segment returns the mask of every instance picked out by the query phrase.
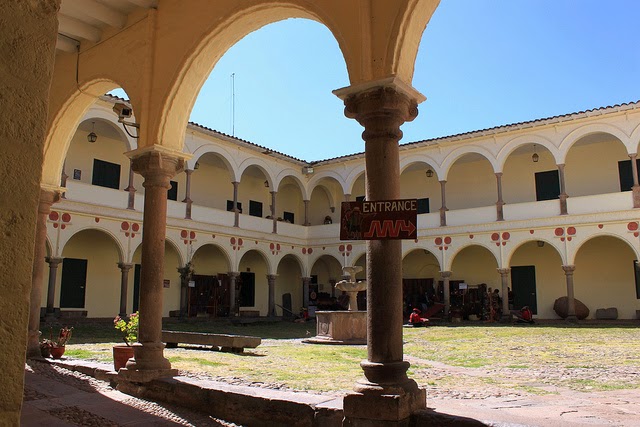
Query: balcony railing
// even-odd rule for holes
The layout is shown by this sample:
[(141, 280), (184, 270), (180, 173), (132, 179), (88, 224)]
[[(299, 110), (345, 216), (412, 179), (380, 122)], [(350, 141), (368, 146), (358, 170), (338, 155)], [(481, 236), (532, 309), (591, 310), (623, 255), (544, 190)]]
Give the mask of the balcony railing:
[[(613, 193), (573, 197), (569, 197), (567, 201), (569, 215), (594, 214), (608, 212), (633, 210), (632, 192)], [(128, 193), (124, 191), (101, 187), (75, 181), (67, 181), (66, 198), (71, 201), (120, 209), (127, 209)], [(552, 218), (560, 215), (560, 200), (549, 200), (511, 204), (507, 203), (504, 207), (504, 221), (517, 221), (542, 218)], [(339, 224), (305, 226), (279, 221), (277, 234), (294, 238), (306, 238), (311, 240), (334, 239), (339, 235)], [(496, 206), (489, 206), (446, 211), (447, 226), (488, 224), (496, 222)], [(235, 213), (194, 204), (192, 208), (192, 220), (227, 227), (233, 227)], [(240, 215), (239, 226), (244, 230), (270, 234), (273, 228), (272, 219), (244, 215)], [(418, 215), (418, 230), (440, 228), (440, 212), (431, 213)], [(183, 202), (168, 201), (167, 213), (169, 217), (181, 219), (185, 216), (186, 206)], [(135, 194), (135, 210), (140, 211), (144, 205), (144, 194)]]

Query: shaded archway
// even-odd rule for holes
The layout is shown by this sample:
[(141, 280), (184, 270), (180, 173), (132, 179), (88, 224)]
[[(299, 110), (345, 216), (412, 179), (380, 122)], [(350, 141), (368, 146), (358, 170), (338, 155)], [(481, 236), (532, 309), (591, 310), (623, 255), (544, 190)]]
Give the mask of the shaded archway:
[(95, 229), (85, 229), (73, 235), (66, 243), (61, 253), (63, 260), (56, 282), (55, 307), (59, 306), (62, 311), (86, 311), (87, 317), (113, 317), (119, 313), (120, 291), (120, 271), (117, 264), (122, 261), (121, 248), (111, 235), (101, 230)]
[(640, 291), (636, 281), (637, 255), (628, 242), (613, 236), (596, 236), (583, 243), (577, 251), (575, 258), (574, 287), (575, 298), (583, 302), (590, 310), (589, 318), (595, 318), (596, 309), (615, 307), (618, 311), (619, 319), (635, 319)]
[[(211, 152), (207, 152), (198, 157), (194, 165), (194, 169), (191, 173), (190, 194), (190, 198), (193, 202), (196, 205), (223, 210), (233, 210), (233, 174), (230, 168), (230, 161), (220, 154)], [(183, 179), (184, 173), (179, 176)]]
[(227, 255), (222, 248), (214, 244), (205, 244), (197, 249), (191, 259), (193, 270), (191, 278), (193, 285), (188, 288), (186, 297), (187, 301), (186, 313), (189, 317), (196, 316), (216, 317), (229, 316), (231, 308), (231, 300), (230, 281), (227, 273), (231, 271), (231, 266)]
[(305, 222), (305, 212), (303, 200), (303, 195), (299, 180), (291, 176), (286, 176), (281, 180), (277, 190), (276, 201), (276, 216), (278, 219), (288, 223), (303, 225)]
[[(543, 145), (534, 143), (524, 143), (510, 152), (504, 163), (502, 179), (503, 200), (507, 205), (505, 209), (507, 213), (513, 204), (525, 203), (551, 199), (545, 186), (544, 176), (550, 175), (558, 178), (558, 168), (553, 154)], [(553, 199), (557, 199), (560, 193), (559, 182), (556, 178), (558, 185), (556, 190), (551, 190)], [(505, 214), (506, 220), (512, 218)], [(537, 184), (536, 175), (538, 179), (541, 183)]]
[(488, 158), (484, 155), (477, 152), (468, 152), (456, 158), (456, 159), (447, 170), (446, 175), (446, 207), (451, 210), (475, 208), (495, 205), (497, 197), (496, 179), (493, 166)]
[[(299, 314), (303, 305), (303, 286), (302, 281), (303, 273), (301, 261), (296, 255), (288, 254), (283, 257), (278, 264), (277, 269), (277, 277), (275, 285), (275, 293), (276, 313), (286, 318), (294, 317)], [(287, 305), (291, 303), (290, 307)]]
[(240, 312), (246, 311), (253, 312), (262, 316), (268, 315), (269, 290), (267, 275), (270, 274), (268, 262), (264, 254), (257, 250), (250, 250), (242, 255), (238, 265), (238, 271), (241, 273), (238, 279), (239, 297), (239, 308)]
[(534, 314), (540, 319), (553, 319), (558, 317), (552, 308), (556, 299), (567, 295), (566, 278), (562, 268), (563, 263), (561, 255), (551, 243), (540, 240), (534, 240), (523, 243), (514, 250), (509, 261), (511, 289), (513, 293), (512, 308), (518, 310), (525, 306), (529, 306)]
[(440, 277), (441, 268), (438, 259), (430, 252), (424, 249), (418, 248), (409, 252), (404, 255), (402, 264), (403, 280), (403, 307), (405, 315), (408, 315), (412, 308), (418, 308), (425, 311), (429, 305), (434, 302), (434, 298)]
[(339, 220), (340, 209), (341, 203), (344, 199), (344, 195), (340, 183), (334, 177), (324, 177), (315, 184), (312, 190), (310, 198), (309, 215), (309, 221), (311, 225), (317, 225), (324, 224), (328, 216), (331, 220), (331, 223), (337, 223)]
[(400, 178), (400, 199), (412, 199), (414, 198), (418, 200), (418, 214), (423, 214), (437, 211), (442, 205), (441, 192), (440, 185), (437, 174), (432, 165), (420, 161), (416, 161), (409, 164), (402, 170)]

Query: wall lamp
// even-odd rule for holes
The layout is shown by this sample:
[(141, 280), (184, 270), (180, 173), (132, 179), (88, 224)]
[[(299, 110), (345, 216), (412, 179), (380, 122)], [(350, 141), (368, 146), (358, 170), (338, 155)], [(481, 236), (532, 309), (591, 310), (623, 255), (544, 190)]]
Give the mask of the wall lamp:
[(539, 156), (536, 151), (536, 144), (534, 144), (533, 147), (534, 152), (532, 156), (532, 160), (535, 164), (536, 163), (539, 161)]
[(264, 182), (264, 186), (267, 188), (269, 188), (269, 184), (268, 180), (265, 180)]
[(87, 135), (87, 139), (89, 143), (95, 143), (97, 139), (97, 135), (95, 132), (95, 122), (92, 122), (92, 131)]
[(426, 172), (426, 176), (429, 178), (433, 177), (434, 172), (433, 171), (430, 167)]

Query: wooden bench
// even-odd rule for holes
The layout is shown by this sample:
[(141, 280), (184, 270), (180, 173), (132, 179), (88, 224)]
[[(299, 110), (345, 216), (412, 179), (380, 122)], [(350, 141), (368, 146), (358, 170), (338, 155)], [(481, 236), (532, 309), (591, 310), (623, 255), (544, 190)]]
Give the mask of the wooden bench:
[(177, 348), (178, 344), (190, 344), (208, 346), (225, 352), (242, 353), (245, 348), (255, 348), (261, 344), (261, 338), (250, 336), (188, 332), (168, 331), (162, 330), (162, 341), (166, 343), (167, 348)]

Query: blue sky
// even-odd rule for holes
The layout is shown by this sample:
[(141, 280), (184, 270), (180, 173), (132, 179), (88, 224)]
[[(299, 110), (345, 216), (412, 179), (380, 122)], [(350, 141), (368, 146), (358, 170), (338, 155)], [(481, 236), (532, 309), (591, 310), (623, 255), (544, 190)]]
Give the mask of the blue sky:
[[(423, 36), (416, 62), (413, 86), (427, 97), (416, 120), (403, 126), (405, 143), (621, 103), (640, 100), (640, 39), (637, 28), (640, 15), (640, 2), (633, 0), (500, 0), (442, 0)], [(345, 65), (337, 44), (328, 30), (318, 23), (295, 19), (271, 24), (247, 36), (230, 49), (218, 63), (200, 93), (191, 115), (192, 121), (308, 161), (319, 160), (363, 151), (362, 128), (354, 121), (343, 117), (343, 103), (330, 92), (349, 84)], [(235, 75), (235, 118), (232, 130), (231, 73)]]

